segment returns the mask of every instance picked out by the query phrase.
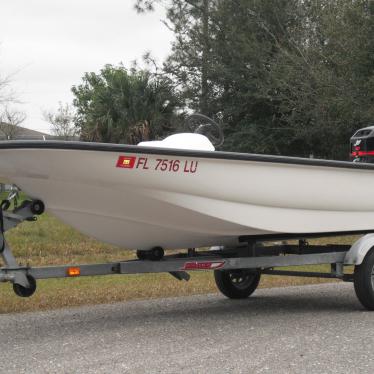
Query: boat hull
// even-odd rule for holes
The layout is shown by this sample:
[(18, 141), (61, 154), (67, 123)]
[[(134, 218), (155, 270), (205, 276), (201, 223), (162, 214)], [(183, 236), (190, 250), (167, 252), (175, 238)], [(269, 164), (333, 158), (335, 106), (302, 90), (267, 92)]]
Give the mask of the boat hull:
[(18, 145), (0, 146), (0, 176), (17, 185), (29, 196), (43, 201), (48, 211), (76, 229), (99, 240), (125, 248), (146, 250), (158, 246), (168, 249), (234, 244), (242, 235), (261, 235), (281, 233), (332, 232), (368, 230), (374, 230), (374, 169), (369, 167), (355, 167), (348, 163), (312, 162), (308, 160), (245, 155), (225, 154), (221, 152), (197, 152), (121, 146), (109, 147), (101, 146), (97, 148), (80, 143), (62, 146), (57, 143), (41, 145), (17, 142)]

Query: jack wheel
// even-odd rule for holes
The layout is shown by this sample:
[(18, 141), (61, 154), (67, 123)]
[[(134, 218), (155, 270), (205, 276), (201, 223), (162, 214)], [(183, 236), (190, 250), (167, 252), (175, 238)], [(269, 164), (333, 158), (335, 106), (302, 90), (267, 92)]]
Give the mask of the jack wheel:
[(33, 200), (30, 207), (31, 212), (36, 215), (40, 215), (45, 211), (45, 207), (44, 203), (40, 200)]
[(214, 275), (216, 284), (221, 293), (227, 297), (233, 299), (241, 299), (249, 297), (257, 288), (260, 280), (261, 274), (259, 270), (253, 269), (236, 269), (234, 270), (218, 270), (214, 271)]
[(8, 200), (3, 200), (0, 205), (1, 205), (1, 209), (4, 210), (4, 211), (9, 209), (10, 205), (10, 201)]
[(35, 278), (30, 275), (27, 275), (27, 278), (30, 285), (30, 287), (25, 287), (19, 284), (13, 284), (13, 289), (16, 295), (22, 297), (29, 297), (33, 295), (36, 290), (36, 282)]

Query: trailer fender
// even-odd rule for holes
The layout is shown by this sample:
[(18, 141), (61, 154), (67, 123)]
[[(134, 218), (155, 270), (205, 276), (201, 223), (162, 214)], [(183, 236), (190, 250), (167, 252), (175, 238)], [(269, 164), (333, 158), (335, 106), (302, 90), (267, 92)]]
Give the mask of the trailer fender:
[(360, 265), (363, 261), (368, 252), (374, 247), (374, 234), (367, 234), (359, 239), (354, 243), (350, 249), (346, 254), (344, 262), (345, 265)]

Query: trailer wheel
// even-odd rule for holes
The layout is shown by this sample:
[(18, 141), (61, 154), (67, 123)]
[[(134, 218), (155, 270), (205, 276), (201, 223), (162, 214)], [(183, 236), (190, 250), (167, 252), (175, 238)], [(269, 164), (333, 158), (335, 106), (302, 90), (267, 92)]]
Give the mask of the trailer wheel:
[(30, 275), (27, 275), (27, 278), (29, 282), (30, 286), (31, 287), (25, 287), (19, 284), (14, 283), (13, 285), (13, 289), (17, 296), (24, 297), (29, 297), (33, 295), (36, 290), (36, 282), (35, 278)]
[(355, 266), (354, 275), (354, 286), (356, 294), (359, 300), (364, 307), (369, 310), (374, 310), (374, 248), (368, 252), (363, 261), (360, 265)]
[(0, 205), (0, 208), (5, 211), (6, 210), (8, 210), (11, 204), (9, 200), (3, 200)]
[(261, 275), (260, 271), (253, 269), (238, 269), (236, 270), (218, 270), (214, 271), (214, 275), (216, 284), (221, 293), (227, 297), (233, 299), (240, 299), (249, 297), (256, 289), (259, 283)]

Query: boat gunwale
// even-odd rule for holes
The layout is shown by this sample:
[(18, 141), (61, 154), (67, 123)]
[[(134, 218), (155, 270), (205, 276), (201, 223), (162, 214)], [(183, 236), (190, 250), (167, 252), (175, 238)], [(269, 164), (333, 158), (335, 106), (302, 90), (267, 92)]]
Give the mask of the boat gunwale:
[(153, 147), (121, 144), (72, 141), (52, 141), (18, 140), (14, 140), (0, 142), (0, 150), (15, 149), (47, 149), (70, 150), (93, 151), (116, 152), (144, 154), (188, 157), (212, 159), (248, 161), (299, 165), (322, 166), (340, 168), (374, 170), (374, 164), (364, 163), (356, 163), (348, 161), (328, 160), (287, 156), (269, 155), (231, 152), (194, 150), (170, 148)]

